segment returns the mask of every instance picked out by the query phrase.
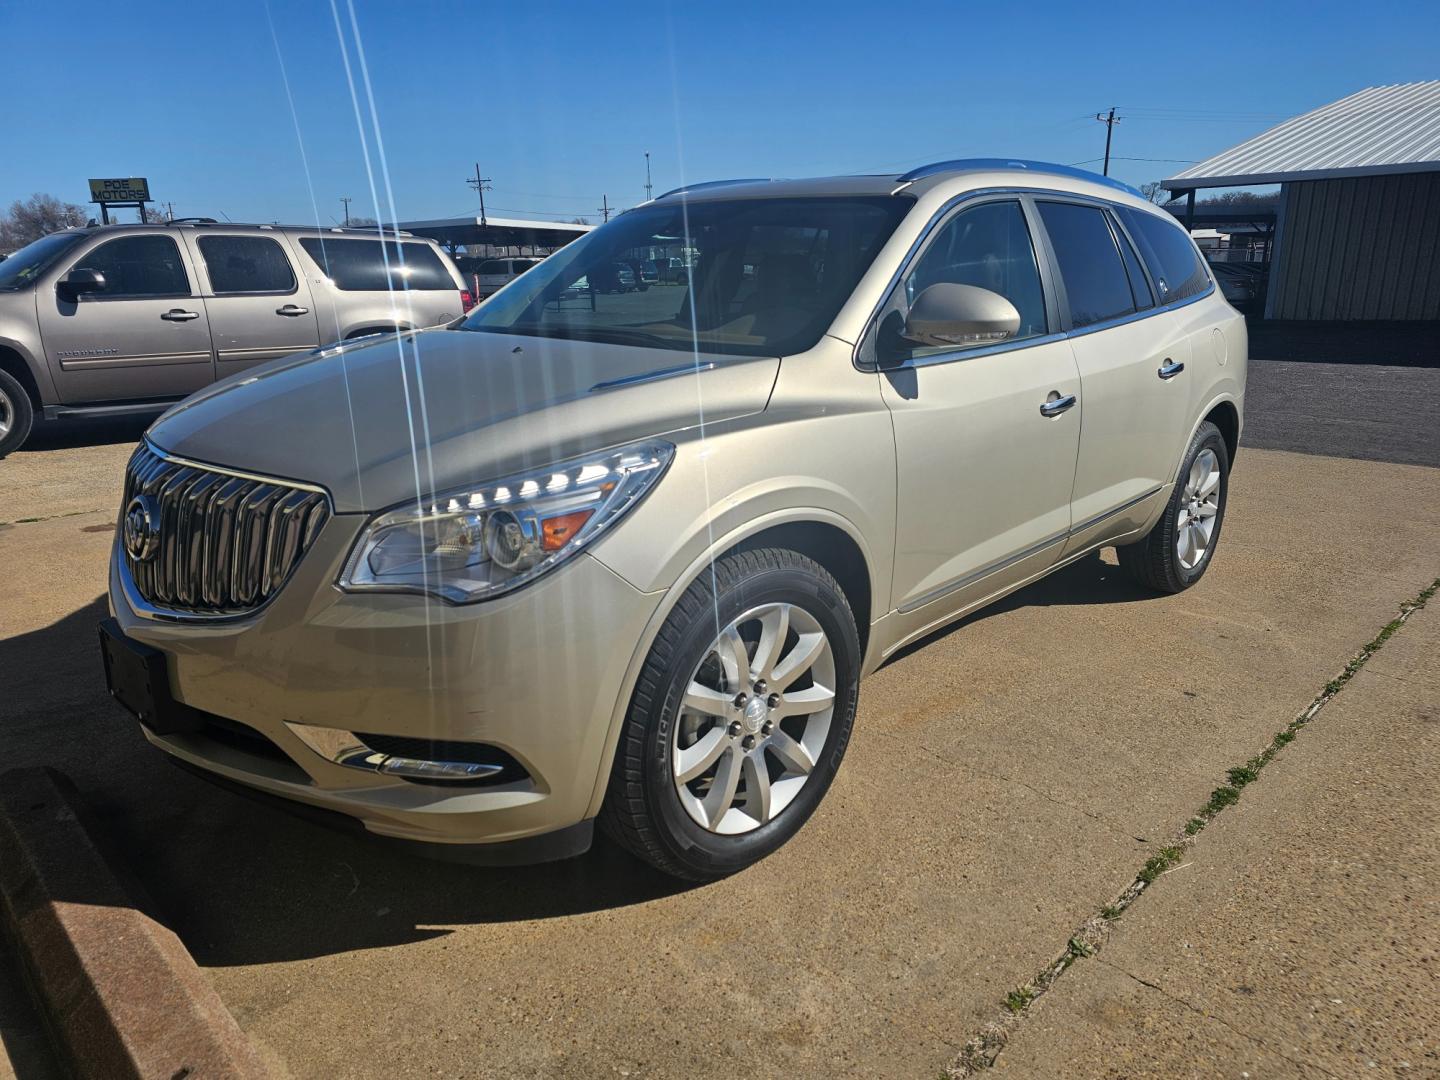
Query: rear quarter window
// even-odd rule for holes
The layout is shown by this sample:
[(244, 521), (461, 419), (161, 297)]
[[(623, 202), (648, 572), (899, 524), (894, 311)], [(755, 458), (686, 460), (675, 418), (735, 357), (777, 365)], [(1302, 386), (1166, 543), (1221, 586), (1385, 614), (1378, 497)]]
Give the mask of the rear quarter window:
[(1157, 215), (1127, 207), (1118, 207), (1119, 212), (1127, 228), (1135, 239), (1160, 294), (1159, 301), (1162, 305), (1173, 303), (1204, 292), (1209, 286), (1209, 277), (1194, 244), (1181, 226)]
[(458, 290), (457, 286), (437, 253), (427, 244), (415, 242), (400, 242), (347, 238), (304, 237), (300, 241), (301, 248), (341, 291), (394, 291)]

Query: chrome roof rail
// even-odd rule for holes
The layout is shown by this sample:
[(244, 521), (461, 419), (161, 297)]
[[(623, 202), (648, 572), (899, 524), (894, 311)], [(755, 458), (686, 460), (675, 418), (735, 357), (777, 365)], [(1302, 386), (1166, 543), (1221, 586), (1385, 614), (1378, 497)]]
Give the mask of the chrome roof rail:
[(904, 184), (930, 176), (967, 170), (1021, 170), (1080, 179), (1112, 187), (1143, 198), (1136, 188), (1115, 179), (1072, 166), (1025, 159), (989, 158), (971, 158), (937, 162), (915, 168), (897, 179)]

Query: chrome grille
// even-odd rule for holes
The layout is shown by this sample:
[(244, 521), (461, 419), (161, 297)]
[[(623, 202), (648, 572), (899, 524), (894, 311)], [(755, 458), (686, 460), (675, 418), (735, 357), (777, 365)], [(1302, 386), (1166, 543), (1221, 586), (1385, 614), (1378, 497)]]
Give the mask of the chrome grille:
[[(162, 611), (205, 616), (239, 615), (254, 610), (274, 597), (315, 539), (330, 514), (327, 496), (319, 491), (296, 487), (281, 481), (241, 476), (165, 457), (143, 442), (131, 457), (126, 472), (119, 547), (132, 586), (142, 599)], [(151, 497), (159, 543), (143, 558), (132, 557), (123, 522), (134, 500), (143, 495)]]

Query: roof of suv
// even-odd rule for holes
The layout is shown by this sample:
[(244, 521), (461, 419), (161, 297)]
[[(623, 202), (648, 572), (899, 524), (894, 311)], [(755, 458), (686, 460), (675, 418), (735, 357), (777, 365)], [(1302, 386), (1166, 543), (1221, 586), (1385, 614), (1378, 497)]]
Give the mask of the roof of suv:
[(1079, 181), (1105, 186), (1138, 198), (1144, 198), (1138, 190), (1112, 178), (1070, 166), (1030, 160), (993, 158), (972, 158), (932, 163), (900, 174), (891, 173), (802, 179), (770, 179), (752, 178), (698, 183), (674, 189), (659, 196), (655, 201), (683, 197), (691, 202), (706, 199), (810, 196), (867, 196), (896, 194), (903, 191), (918, 195), (940, 184), (971, 174), (1013, 173), (1018, 177), (1043, 177), (1047, 180)]
[[(93, 233), (134, 230), (145, 228), (169, 228), (203, 230), (212, 228), (313, 234), (339, 234), (353, 237), (379, 239), (380, 231), (376, 226), (328, 227), (316, 225), (291, 225), (224, 222), (206, 218), (184, 218), (171, 221), (140, 223), (114, 223), (85, 226), (72, 230)], [(432, 242), (426, 237), (419, 237), (409, 232), (385, 228), (384, 235), (389, 238), (411, 239)]]

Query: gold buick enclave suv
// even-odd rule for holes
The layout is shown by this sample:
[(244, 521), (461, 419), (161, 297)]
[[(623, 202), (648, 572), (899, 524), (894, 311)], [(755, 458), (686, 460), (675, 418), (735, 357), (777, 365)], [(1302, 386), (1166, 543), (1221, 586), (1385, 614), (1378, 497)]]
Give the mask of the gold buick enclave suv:
[[(1121, 563), (1148, 587), (1174, 593), (1200, 580), (1219, 540), (1242, 418), (1247, 334), (1182, 227), (1127, 187), (1086, 172), (1028, 161), (946, 161), (902, 175), (705, 184), (674, 191), (617, 217), (522, 276), (462, 321), (281, 359), (201, 391), (159, 419), (129, 462), (102, 641), (111, 688), (159, 748), (208, 775), (357, 819), (372, 833), (483, 862), (542, 860), (583, 852), (596, 823), (643, 858), (676, 875), (702, 880), (743, 869), (794, 836), (822, 799), (845, 755), (861, 678), (911, 641), (1101, 546), (1117, 545)], [(690, 268), (686, 278), (631, 292), (597, 288), (614, 265), (675, 259)]]

